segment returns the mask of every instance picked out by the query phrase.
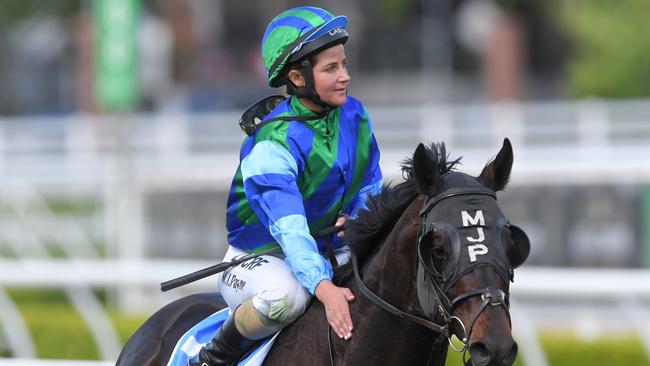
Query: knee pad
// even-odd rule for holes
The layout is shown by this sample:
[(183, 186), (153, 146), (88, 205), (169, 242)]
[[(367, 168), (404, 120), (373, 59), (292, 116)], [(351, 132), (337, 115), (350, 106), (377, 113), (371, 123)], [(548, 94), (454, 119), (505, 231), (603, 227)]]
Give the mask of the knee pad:
[(253, 297), (253, 305), (259, 314), (262, 321), (265, 325), (276, 327), (278, 326), (283, 327), (294, 321), (304, 313), (310, 301), (310, 297), (306, 290), (301, 287), (292, 291), (265, 291)]

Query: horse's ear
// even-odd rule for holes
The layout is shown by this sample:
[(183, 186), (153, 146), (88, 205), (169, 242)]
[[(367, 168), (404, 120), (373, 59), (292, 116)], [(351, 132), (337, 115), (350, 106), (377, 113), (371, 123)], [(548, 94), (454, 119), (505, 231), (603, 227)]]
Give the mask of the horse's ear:
[(480, 182), (494, 191), (500, 191), (504, 189), (508, 182), (510, 175), (513, 162), (513, 153), (511, 144), (508, 138), (505, 138), (502, 147), (494, 160), (493, 160), (485, 166), (479, 177)]
[(439, 176), (437, 163), (430, 157), (422, 143), (420, 143), (416, 149), (412, 161), (415, 180), (418, 190), (418, 191), (428, 196), (432, 196), (438, 191), (442, 184), (442, 178)]

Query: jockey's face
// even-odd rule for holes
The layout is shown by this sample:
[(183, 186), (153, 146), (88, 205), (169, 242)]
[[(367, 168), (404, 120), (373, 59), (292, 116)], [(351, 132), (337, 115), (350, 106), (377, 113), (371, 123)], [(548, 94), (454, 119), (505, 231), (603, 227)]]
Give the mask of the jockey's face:
[(322, 101), (333, 106), (340, 106), (346, 103), (347, 97), (347, 91), (350, 79), (346, 66), (346, 57), (343, 44), (339, 44), (321, 51), (314, 58), (313, 73), (315, 88)]
[[(312, 61), (312, 69), (315, 88), (322, 102), (337, 107), (346, 103), (347, 97), (347, 91), (350, 79), (346, 66), (346, 57), (343, 44), (339, 44), (326, 49), (315, 55)], [(305, 87), (305, 74), (296, 70), (289, 71), (289, 79), (299, 88)], [(301, 99), (304, 105), (313, 111), (318, 112), (323, 108), (310, 100), (306, 99)]]

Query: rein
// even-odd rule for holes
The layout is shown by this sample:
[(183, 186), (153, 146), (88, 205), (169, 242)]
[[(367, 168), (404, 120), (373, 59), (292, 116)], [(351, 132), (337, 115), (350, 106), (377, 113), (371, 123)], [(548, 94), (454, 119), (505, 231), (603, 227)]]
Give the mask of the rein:
[[(440, 334), (444, 337), (448, 339), (451, 337), (449, 330), (449, 325), (455, 318), (462, 326), (462, 322), (457, 316), (451, 316), (446, 319), (450, 320), (447, 324), (441, 325), (425, 318), (410, 314), (400, 310), (396, 307), (385, 300), (371, 290), (363, 281), (358, 265), (357, 256), (353, 253), (351, 253), (351, 259), (355, 278), (358, 289), (362, 294), (372, 302), (390, 314), (399, 318), (407, 320), (433, 331)], [(334, 359), (332, 349), (330, 333), (331, 328), (328, 323), (327, 328), (327, 337), (330, 359), (330, 364), (334, 366)]]
[(351, 258), (356, 282), (360, 292), (364, 294), (367, 298), (384, 310), (393, 315), (410, 321), (441, 334), (447, 338), (449, 335), (449, 323), (442, 325), (436, 324), (435, 322), (401, 311), (393, 305), (384, 300), (367, 287), (361, 278), (356, 255), (352, 254)]

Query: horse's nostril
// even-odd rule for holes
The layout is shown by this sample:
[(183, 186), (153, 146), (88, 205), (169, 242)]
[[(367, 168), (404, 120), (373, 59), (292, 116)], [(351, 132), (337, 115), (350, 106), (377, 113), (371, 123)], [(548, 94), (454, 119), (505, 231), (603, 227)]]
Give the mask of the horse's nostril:
[(517, 343), (513, 341), (512, 345), (505, 355), (504, 356), (503, 363), (501, 363), (505, 366), (509, 366), (513, 364), (516, 358), (518, 351), (518, 347)]
[(515, 360), (518, 350), (516, 342), (512, 341), (488, 346), (487, 344), (478, 341), (473, 343), (469, 346), (469, 350), (471, 357), (471, 365), (476, 366), (512, 366)]
[(473, 366), (482, 366), (489, 365), (490, 361), (490, 355), (487, 348), (485, 344), (481, 342), (475, 342), (470, 345), (469, 350), (471, 357)]
[(467, 365), (476, 366), (511, 366), (514, 364), (518, 349), (517, 343), (511, 340), (502, 343), (494, 344), (488, 344), (478, 341), (472, 343), (469, 347), (469, 352), (472, 357), (471, 362)]

